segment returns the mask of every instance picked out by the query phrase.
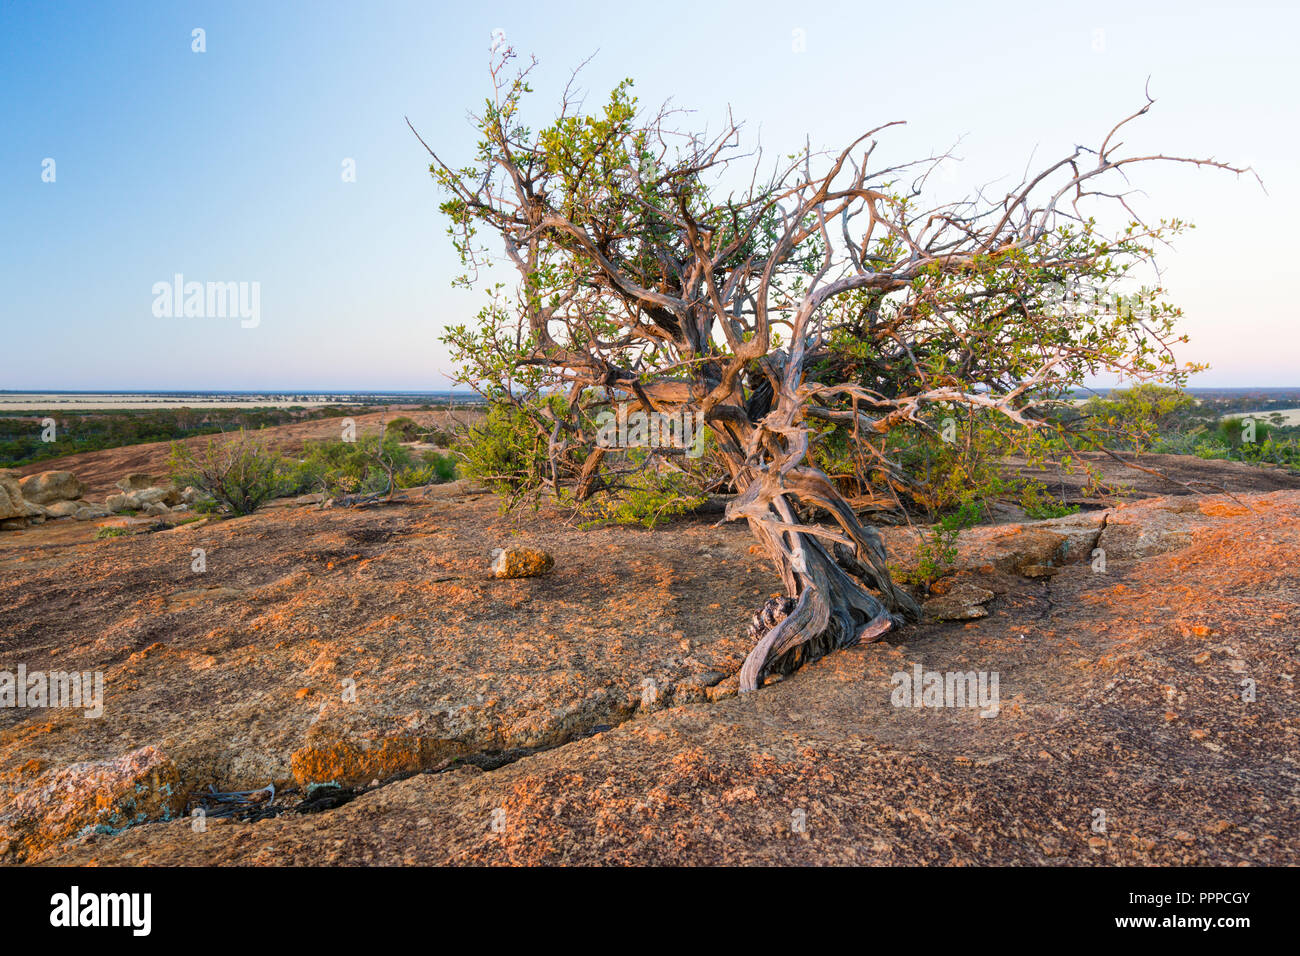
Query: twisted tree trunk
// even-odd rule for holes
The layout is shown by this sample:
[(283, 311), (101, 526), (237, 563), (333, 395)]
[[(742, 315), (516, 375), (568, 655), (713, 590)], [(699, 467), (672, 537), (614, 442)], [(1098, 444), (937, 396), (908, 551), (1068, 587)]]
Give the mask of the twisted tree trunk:
[[(787, 616), (759, 638), (740, 671), (740, 691), (755, 690), (763, 675), (786, 665), (813, 660), (834, 649), (877, 639), (892, 628), (920, 616), (916, 601), (893, 583), (887, 570), (884, 546), (876, 529), (863, 525), (826, 477), (817, 470), (804, 467), (781, 479), (771, 469), (755, 474), (746, 489), (726, 507), (727, 519), (744, 518), (773, 563), (794, 606)], [(789, 498), (825, 509), (835, 518), (839, 531), (802, 521)]]
[[(739, 493), (726, 507), (726, 520), (744, 519), (773, 563), (793, 604), (787, 615), (758, 638), (740, 671), (740, 691), (754, 691), (765, 674), (807, 662), (832, 650), (874, 640), (905, 621), (919, 619), (919, 606), (889, 576), (883, 542), (875, 529), (862, 523), (830, 479), (820, 470), (805, 461), (809, 446), (806, 426), (795, 418), (794, 387), (798, 381), (802, 350), (796, 349), (785, 369), (773, 410), (747, 408), (745, 418), (763, 410), (767, 412), (748, 428), (729, 423), (719, 436), (719, 445)], [(819, 511), (828, 513), (837, 527), (821, 525), (802, 517), (795, 504), (802, 504), (814, 520)]]

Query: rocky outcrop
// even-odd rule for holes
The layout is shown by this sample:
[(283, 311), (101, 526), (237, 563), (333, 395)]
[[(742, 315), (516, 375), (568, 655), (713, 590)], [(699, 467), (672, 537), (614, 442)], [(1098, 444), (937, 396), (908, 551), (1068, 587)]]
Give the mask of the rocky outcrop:
[[(573, 529), (554, 511), (503, 518), (492, 499), (396, 503), (373, 509), (272, 508), (248, 518), (77, 544), (42, 528), (23, 541), (0, 542), (0, 625), (11, 660), (42, 659), (56, 646), (60, 667), (107, 672), (104, 721), (51, 711), (10, 714), (0, 729), (0, 816), (26, 834), (26, 861), (77, 864), (597, 863), (1281, 864), (1300, 837), (1300, 798), (1293, 785), (1296, 651), (1300, 492), (1245, 497), (1155, 500), (1055, 521), (963, 531), (957, 572), (942, 582), (930, 615), (873, 643), (834, 652), (737, 700), (734, 676), (749, 648), (741, 628), (780, 584), (745, 528), (682, 520), (652, 533), (638, 528)], [(356, 787), (356, 799), (327, 812), (213, 824), (199, 841), (185, 820), (126, 827), (142, 811), (73, 814), (85, 823), (39, 830), (51, 775), (153, 746), (171, 759), (183, 790), (251, 790), (274, 783), (277, 809), (288, 810), (328, 783)], [(902, 707), (892, 700), (893, 680), (919, 666), (929, 673), (1000, 675), (1001, 710), (990, 718), (969, 707)], [(555, 564), (545, 578), (496, 580), (484, 573), (490, 542), (552, 553)], [(886, 531), (890, 562), (913, 560), (918, 538), (908, 528)], [(184, 809), (157, 803), (145, 813), (162, 822)], [(1107, 809), (1109, 833), (1090, 830), (1097, 807)], [(207, 551), (206, 573), (194, 574), (191, 549)], [(1258, 697), (1241, 700), (1244, 678), (1258, 682)], [(1054, 568), (1049, 578), (1026, 578), (1033, 567)]]
[(131, 473), (116, 482), (115, 486), (124, 492), (138, 491), (158, 485), (158, 480), (149, 474), (141, 473)]
[(84, 506), (84, 502), (73, 500), (58, 500), (44, 505), (44, 511), (47, 517), (54, 518), (75, 517)]
[(43, 522), (47, 519), (72, 518), (89, 519), (107, 514), (106, 510), (82, 499), (83, 485), (71, 472), (51, 470), (23, 477), (14, 469), (0, 469), (0, 530), (20, 530)]
[(146, 746), (112, 759), (79, 763), (43, 774), (36, 783), (0, 811), (0, 862), (20, 863), (84, 832), (117, 833), (135, 824), (172, 818), (183, 811), (184, 800), (176, 765), (153, 746)]
[(1106, 512), (1092, 512), (1043, 521), (974, 528), (963, 532), (959, 540), (966, 566), (991, 565), (999, 571), (1033, 577), (1048, 577), (1055, 569), (1086, 560), (1096, 546), (1104, 524)]
[(979, 619), (988, 616), (988, 611), (982, 606), (994, 598), (994, 592), (963, 580), (951, 586), (945, 592), (934, 597), (924, 603), (923, 612), (928, 619), (938, 621), (951, 621)]
[(21, 493), (26, 500), (35, 504), (44, 505), (62, 501), (71, 501), (81, 498), (84, 492), (83, 484), (69, 471), (45, 471), (22, 479), (20, 483)]

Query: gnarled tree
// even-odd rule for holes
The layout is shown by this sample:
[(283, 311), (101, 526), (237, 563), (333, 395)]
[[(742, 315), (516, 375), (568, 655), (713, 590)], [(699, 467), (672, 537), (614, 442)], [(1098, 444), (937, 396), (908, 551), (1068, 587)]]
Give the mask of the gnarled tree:
[[(458, 281), (473, 285), (491, 256), (479, 234), (497, 236), (519, 280), (513, 292), (497, 282), (476, 324), (453, 327), (446, 336), (469, 381), (494, 400), (547, 393), (544, 483), (557, 495), (599, 492), (595, 475), (610, 464), (590, 422), (593, 408), (624, 400), (642, 410), (703, 412), (735, 493), (725, 517), (745, 520), (776, 566), (789, 598), (758, 638), (741, 672), (741, 690), (752, 690), (774, 664), (875, 638), (918, 614), (915, 600), (891, 579), (879, 534), (859, 518), (810, 453), (830, 428), (848, 432), (871, 473), (902, 490), (914, 480), (887, 452), (885, 438), (897, 428), (931, 429), (937, 416), (978, 415), (1019, 431), (1060, 428), (1047, 411), (1088, 377), (1108, 372), (1138, 380), (1180, 384), (1187, 371), (1172, 356), (1178, 310), (1149, 290), (1138, 309), (1077, 290), (1110, 291), (1184, 224), (1174, 219), (1148, 225), (1128, 207), (1128, 172), (1138, 165), (1164, 161), (1244, 171), (1212, 160), (1120, 153), (1119, 131), (1149, 110), (1152, 100), (1112, 129), (1095, 149), (1079, 147), (1007, 190), (941, 204), (925, 204), (926, 180), (946, 155), (901, 164), (877, 162), (877, 136), (895, 123), (868, 130), (838, 153), (801, 151), (768, 168), (760, 152), (739, 154), (740, 128), (731, 121), (714, 137), (676, 129), (672, 110), (642, 116), (625, 80), (597, 113), (584, 113), (570, 83), (555, 121), (534, 132), (521, 119), (530, 68), (507, 73), (513, 53), (505, 51), (492, 62), (493, 91), (477, 121), (480, 145), (469, 165), (454, 169), (433, 153), (430, 171), (449, 196), (441, 206), (467, 271)], [(1108, 206), (1120, 221), (1108, 230), (1094, 217)]]

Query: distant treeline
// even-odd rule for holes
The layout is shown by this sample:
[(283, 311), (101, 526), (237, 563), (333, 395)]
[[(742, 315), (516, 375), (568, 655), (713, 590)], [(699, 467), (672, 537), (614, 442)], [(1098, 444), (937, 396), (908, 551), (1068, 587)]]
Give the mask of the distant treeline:
[[(357, 410), (330, 406), (307, 409), (300, 405), (285, 408), (217, 409), (176, 408), (141, 410), (109, 410), (54, 414), (0, 416), (0, 467), (17, 467), (70, 454), (146, 443), (177, 440), (199, 435), (244, 429), (253, 430), (300, 421), (357, 414)], [(43, 441), (45, 429), (41, 423), (47, 416), (55, 419), (55, 442)]]

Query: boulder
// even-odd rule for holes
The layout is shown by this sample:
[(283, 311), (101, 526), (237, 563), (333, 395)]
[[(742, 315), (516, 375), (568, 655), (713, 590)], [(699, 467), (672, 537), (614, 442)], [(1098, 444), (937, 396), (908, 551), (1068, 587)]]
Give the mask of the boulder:
[(143, 473), (131, 473), (116, 482), (115, 486), (124, 492), (132, 492), (155, 486), (159, 483), (154, 477)]
[(976, 527), (962, 532), (959, 546), (964, 559), (958, 563), (965, 568), (990, 564), (1004, 572), (1033, 577), (1049, 576), (1062, 566), (1087, 560), (1102, 531), (1104, 521), (1102, 513), (1093, 512), (1037, 522)]
[(554, 566), (554, 559), (548, 552), (530, 548), (495, 549), (491, 568), (492, 576), (499, 578), (519, 578), (537, 576), (548, 573)]
[(130, 493), (129, 497), (133, 499), (136, 507), (144, 508), (154, 503), (165, 503), (168, 496), (168, 489), (161, 487), (150, 487)]
[(84, 502), (69, 500), (60, 500), (51, 503), (45, 506), (46, 517), (53, 518), (75, 517), (80, 509), (84, 506)]
[(26, 511), (18, 473), (11, 469), (0, 469), (0, 520), (25, 517)]
[(121, 494), (111, 495), (106, 499), (105, 506), (108, 511), (113, 513), (122, 512), (137, 507), (132, 495), (121, 493)]
[(1206, 516), (1199, 511), (1199, 499), (1175, 499), (1150, 503), (1141, 508), (1130, 506), (1117, 508), (1109, 513), (1108, 522), (1098, 542), (1109, 560), (1126, 560), (1143, 559), (1181, 549), (1190, 545), (1195, 530), (1207, 524)]
[(71, 501), (82, 497), (85, 487), (71, 472), (52, 470), (28, 476), (20, 480), (21, 493), (27, 501), (43, 505), (61, 501)]
[(77, 502), (80, 506), (75, 513), (76, 520), (91, 520), (106, 517), (111, 513), (108, 509), (102, 506), (83, 502)]
[(144, 513), (149, 516), (162, 516), (170, 513), (170, 508), (160, 500), (148, 503), (144, 507)]

